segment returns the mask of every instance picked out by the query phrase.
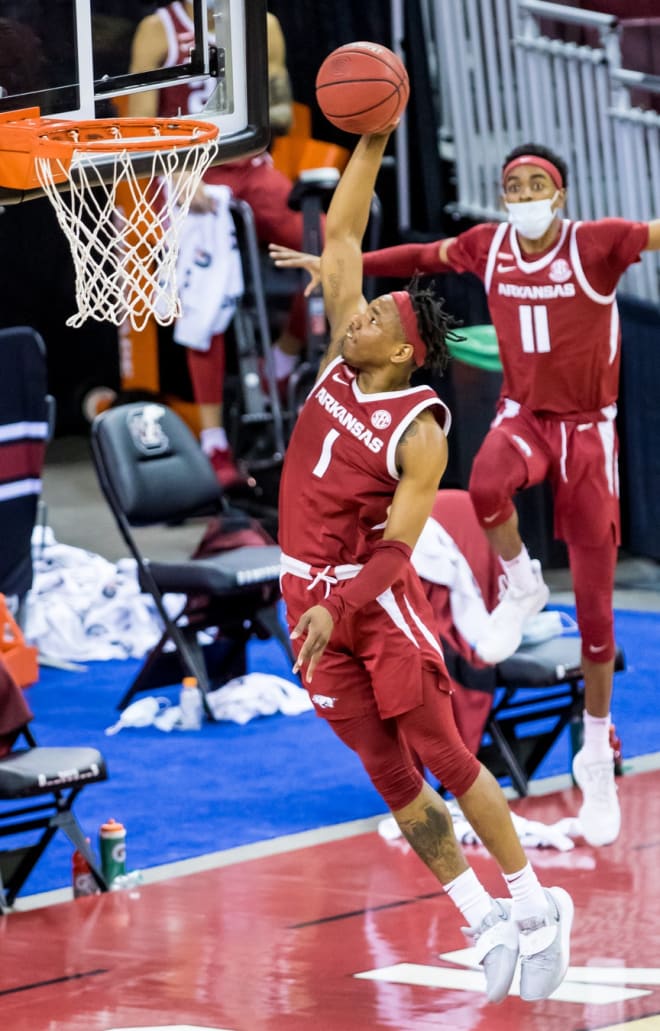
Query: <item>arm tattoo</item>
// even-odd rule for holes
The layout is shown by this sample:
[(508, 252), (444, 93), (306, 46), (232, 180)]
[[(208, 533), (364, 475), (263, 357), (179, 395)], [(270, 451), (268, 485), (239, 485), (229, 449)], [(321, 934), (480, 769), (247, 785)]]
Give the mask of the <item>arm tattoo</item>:
[(327, 281), (329, 295), (333, 298), (337, 298), (340, 294), (343, 278), (344, 266), (344, 262), (341, 260), (337, 262), (336, 271), (329, 273)]
[(406, 428), (399, 439), (395, 454), (395, 459), (397, 470), (400, 476), (403, 470), (399, 449), (407, 443), (409, 439), (417, 435), (419, 431), (418, 419), (414, 419)]
[(405, 429), (399, 441), (399, 446), (405, 445), (410, 438), (418, 434), (419, 428), (417, 419), (414, 419)]

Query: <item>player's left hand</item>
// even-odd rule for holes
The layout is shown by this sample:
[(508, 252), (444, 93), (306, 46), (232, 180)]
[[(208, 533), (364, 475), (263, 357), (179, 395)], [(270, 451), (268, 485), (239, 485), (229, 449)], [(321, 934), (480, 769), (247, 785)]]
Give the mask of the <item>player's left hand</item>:
[(307, 662), (307, 667), (304, 677), (307, 682), (311, 683), (313, 673), (331, 636), (334, 624), (329, 611), (321, 605), (315, 605), (304, 612), (291, 634), (292, 640), (305, 635), (305, 638), (293, 668), (293, 673), (298, 673)]

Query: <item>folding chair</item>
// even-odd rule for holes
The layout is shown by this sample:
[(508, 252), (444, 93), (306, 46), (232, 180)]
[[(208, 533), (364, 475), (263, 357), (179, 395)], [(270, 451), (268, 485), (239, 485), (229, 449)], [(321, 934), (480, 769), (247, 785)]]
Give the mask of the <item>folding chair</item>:
[[(246, 645), (251, 636), (278, 639), (293, 663), (293, 656), (287, 634), (278, 617), (280, 549), (270, 545), (240, 547), (199, 559), (176, 553), (166, 561), (148, 559), (133, 530), (137, 528), (183, 522), (196, 516), (231, 513), (212, 468), (190, 429), (172, 409), (160, 404), (137, 402), (113, 408), (97, 416), (92, 425), (91, 439), (93, 459), (98, 479), (127, 547), (136, 560), (140, 587), (152, 595), (163, 623), (163, 634), (117, 707), (124, 708), (137, 692), (177, 682), (183, 674), (195, 676), (204, 696), (213, 687), (245, 671)], [(162, 598), (167, 593), (185, 594), (189, 600), (176, 617), (170, 616)], [(200, 645), (198, 631), (218, 627), (220, 633), (210, 644)], [(206, 714), (213, 717), (205, 698)]]
[[(509, 777), (513, 786), (521, 796), (527, 795), (529, 781), (566, 726), (571, 725), (571, 760), (581, 744), (580, 736), (584, 696), (583, 674), (581, 668), (581, 639), (576, 636), (559, 636), (536, 645), (524, 646), (496, 667), (497, 687), (495, 701), (487, 720), (478, 758), (498, 778)], [(624, 651), (617, 647), (615, 661), (615, 673), (625, 669)]]
[[(13, 847), (0, 848), (0, 913), (9, 910), (26, 881), (58, 829), (63, 831), (72, 843), (85, 857), (101, 891), (106, 891), (108, 887), (84, 833), (72, 811), (73, 802), (86, 785), (108, 779), (104, 757), (95, 748), (79, 747), (38, 747), (27, 723), (32, 717), (22, 692), (4, 669), (0, 665), (0, 839), (16, 836), (19, 842)], [(15, 747), (22, 738), (25, 747)]]

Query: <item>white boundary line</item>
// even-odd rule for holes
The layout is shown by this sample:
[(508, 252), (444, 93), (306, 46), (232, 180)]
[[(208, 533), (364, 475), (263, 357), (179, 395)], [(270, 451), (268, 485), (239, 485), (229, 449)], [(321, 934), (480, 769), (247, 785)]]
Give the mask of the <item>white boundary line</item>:
[[(341, 840), (376, 830), (379, 823), (388, 813), (384, 812), (375, 816), (271, 839), (149, 868), (141, 871), (145, 885), (284, 853), (333, 841)], [(73, 896), (69, 887), (20, 897), (16, 901), (12, 912), (20, 912), (70, 901)], [(537, 797), (572, 788), (573, 784), (570, 773), (529, 782), (530, 797)], [(660, 752), (632, 758), (624, 761), (625, 776), (660, 769)], [(513, 800), (519, 797), (512, 788), (504, 788), (505, 796)]]

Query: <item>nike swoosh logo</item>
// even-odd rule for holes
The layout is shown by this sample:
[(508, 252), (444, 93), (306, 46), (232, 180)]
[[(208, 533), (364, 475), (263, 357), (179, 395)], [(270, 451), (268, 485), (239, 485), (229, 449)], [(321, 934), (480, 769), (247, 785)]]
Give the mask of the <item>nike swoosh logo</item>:
[(497, 268), (497, 273), (506, 273), (514, 271), (518, 267), (515, 265), (503, 265), (498, 263)]
[(481, 518), (483, 518), (483, 522), (487, 523), (491, 523), (492, 522), (499, 516), (500, 512), (499, 509), (496, 513), (490, 516), (485, 516)]
[(596, 653), (600, 652), (606, 649), (608, 645), (604, 644), (606, 645), (598, 646), (594, 646), (590, 645), (589, 648), (590, 651)]
[(349, 385), (347, 381), (340, 377), (339, 374), (336, 373), (332, 375), (332, 380), (342, 385), (348, 386)]

